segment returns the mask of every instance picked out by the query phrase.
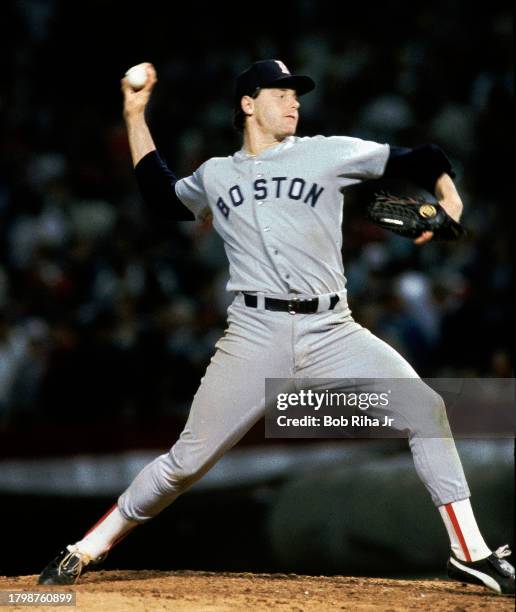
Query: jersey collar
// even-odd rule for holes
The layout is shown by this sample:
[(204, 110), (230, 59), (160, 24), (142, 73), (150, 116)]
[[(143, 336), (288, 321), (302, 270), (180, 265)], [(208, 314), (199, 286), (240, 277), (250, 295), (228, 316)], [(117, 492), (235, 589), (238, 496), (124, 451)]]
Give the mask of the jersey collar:
[(252, 155), (246, 152), (243, 147), (233, 155), (235, 161), (261, 160), (268, 159), (272, 158), (279, 152), (291, 147), (295, 143), (296, 137), (294, 136), (287, 136), (282, 142), (276, 145), (265, 150), (258, 155)]

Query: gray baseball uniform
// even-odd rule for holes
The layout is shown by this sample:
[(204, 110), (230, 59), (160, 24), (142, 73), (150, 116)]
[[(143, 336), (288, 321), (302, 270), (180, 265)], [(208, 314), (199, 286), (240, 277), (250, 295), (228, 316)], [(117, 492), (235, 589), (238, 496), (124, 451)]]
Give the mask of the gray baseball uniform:
[[(303, 138), (293, 136), (253, 157), (242, 150), (230, 157), (209, 159), (192, 176), (176, 182), (176, 195), (200, 219), (213, 214), (213, 225), (224, 241), (230, 268), (228, 290), (236, 294), (228, 312), (228, 325), (195, 395), (187, 423), (176, 445), (145, 467), (118, 500), (119, 509), (127, 519), (142, 521), (152, 518), (210, 469), (265, 413), (265, 378), (411, 378), (419, 380), (414, 370), (396, 351), (353, 320), (346, 299), (345, 279), (341, 255), (342, 187), (382, 176), (389, 154), (389, 146), (347, 137), (322, 137)], [(420, 380), (419, 406), (405, 407), (403, 418), (409, 430), (409, 441), (417, 471), (437, 506), (469, 497), (469, 490), (449, 428), (442, 398)], [(316, 313), (293, 315), (264, 309), (265, 297), (282, 299), (319, 297)], [(414, 414), (423, 410), (443, 433), (442, 437), (421, 437)], [(255, 308), (245, 304), (243, 292), (257, 296)], [(337, 294), (341, 300), (331, 310), (330, 298)]]

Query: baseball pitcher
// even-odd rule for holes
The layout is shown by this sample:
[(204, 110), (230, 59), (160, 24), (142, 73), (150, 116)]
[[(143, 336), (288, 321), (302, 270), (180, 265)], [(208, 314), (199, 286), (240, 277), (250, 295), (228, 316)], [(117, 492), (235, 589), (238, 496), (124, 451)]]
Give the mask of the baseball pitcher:
[[(408, 179), (435, 195), (443, 215), (458, 225), (463, 208), (450, 162), (439, 146), (429, 145), (413, 148), (401, 148), (344, 136), (296, 137), (301, 97), (316, 87), (311, 77), (292, 74), (281, 60), (258, 61), (236, 79), (234, 106), (234, 126), (243, 136), (242, 148), (232, 155), (209, 159), (190, 176), (178, 180), (159, 156), (143, 114), (157, 79), (153, 65), (145, 64), (148, 78), (144, 87), (136, 92), (125, 77), (122, 83), (125, 117), (136, 177), (144, 202), (159, 215), (181, 221), (212, 218), (214, 227), (224, 242), (230, 273), (227, 289), (235, 296), (228, 310), (228, 325), (195, 395), (184, 431), (170, 450), (145, 466), (105, 516), (80, 540), (65, 547), (43, 571), (38, 581), (43, 584), (70, 584), (76, 582), (83, 571), (103, 559), (107, 552), (136, 526), (155, 517), (202, 476), (265, 414), (265, 378), (340, 379), (411, 378), (418, 387), (418, 406), (406, 406), (403, 416), (416, 469), (442, 518), (450, 539), (449, 576), (460, 581), (480, 584), (499, 593), (514, 594), (514, 568), (505, 558), (511, 553), (506, 545), (493, 551), (482, 538), (472, 510), (467, 482), (450, 432), (443, 399), (421, 380), (410, 364), (391, 347), (354, 321), (347, 303), (346, 282), (341, 254), (343, 201), (342, 188), (379, 177)], [(421, 410), (443, 434), (439, 438), (420, 435), (414, 414)], [(414, 239), (420, 246), (440, 231), (436, 223)]]

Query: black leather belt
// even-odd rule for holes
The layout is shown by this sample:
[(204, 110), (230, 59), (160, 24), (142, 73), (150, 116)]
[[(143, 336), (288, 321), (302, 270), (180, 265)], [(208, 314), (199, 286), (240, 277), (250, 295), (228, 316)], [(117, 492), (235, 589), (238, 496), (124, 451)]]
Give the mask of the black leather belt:
[[(273, 311), (289, 312), (291, 314), (306, 314), (317, 313), (319, 302), (319, 298), (308, 298), (304, 299), (298, 298), (293, 298), (286, 300), (264, 297), (264, 303), (265, 309)], [(258, 302), (257, 296), (244, 293), (244, 297), (245, 305), (256, 309)], [(330, 299), (329, 310), (333, 310), (340, 299), (338, 295), (334, 294)]]

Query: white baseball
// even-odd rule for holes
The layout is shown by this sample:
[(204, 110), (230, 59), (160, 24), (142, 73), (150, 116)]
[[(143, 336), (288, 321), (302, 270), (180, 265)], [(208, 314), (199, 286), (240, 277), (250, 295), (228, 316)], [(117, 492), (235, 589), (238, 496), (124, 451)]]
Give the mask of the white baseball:
[(146, 67), (141, 65), (136, 65), (129, 69), (126, 73), (126, 77), (130, 86), (131, 86), (133, 90), (138, 90), (143, 88), (147, 80), (147, 74)]

